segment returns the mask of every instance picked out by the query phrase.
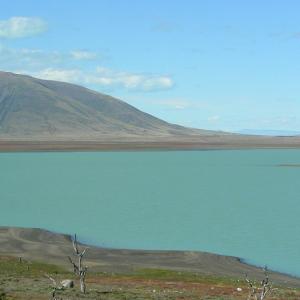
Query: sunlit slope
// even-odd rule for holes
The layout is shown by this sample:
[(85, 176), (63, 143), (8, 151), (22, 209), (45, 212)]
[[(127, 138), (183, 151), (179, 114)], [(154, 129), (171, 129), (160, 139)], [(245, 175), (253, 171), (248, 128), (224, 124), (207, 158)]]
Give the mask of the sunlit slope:
[(43, 80), (27, 76), (4, 72), (0, 72), (0, 137), (13, 137), (32, 138), (39, 137), (50, 138), (63, 137), (75, 139), (80, 138), (127, 137), (151, 137), (193, 135), (212, 135), (214, 131), (191, 129), (168, 123), (153, 116), (143, 112), (120, 100), (107, 95), (96, 92), (80, 86), (62, 82)]

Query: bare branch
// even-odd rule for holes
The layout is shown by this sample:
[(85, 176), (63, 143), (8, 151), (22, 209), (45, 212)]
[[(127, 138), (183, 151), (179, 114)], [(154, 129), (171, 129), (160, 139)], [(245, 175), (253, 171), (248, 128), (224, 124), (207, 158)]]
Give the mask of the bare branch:
[(248, 285), (249, 293), (248, 298), (246, 299), (251, 300), (251, 299), (258, 300), (264, 300), (268, 294), (269, 294), (274, 290), (272, 282), (270, 282), (268, 272), (267, 267), (264, 268), (264, 273), (265, 277), (264, 278), (260, 283), (260, 287), (256, 287), (255, 284), (255, 282), (250, 280), (246, 273), (245, 279)]
[(46, 277), (52, 282), (53, 286), (51, 293), (51, 296), (53, 300), (58, 300), (58, 298), (56, 296), (57, 291), (62, 290), (63, 290), (63, 286), (59, 286), (57, 283), (57, 282), (54, 278), (47, 274), (44, 274), (45, 276)]
[(72, 242), (74, 250), (74, 251), (78, 256), (79, 253), (77, 241), (77, 237), (75, 233), (74, 238)]
[(70, 262), (73, 266), (73, 272), (76, 274), (80, 273), (79, 272), (79, 268), (78, 267), (73, 261), (69, 255), (68, 258)]
[(77, 237), (75, 233), (72, 243), (75, 254), (78, 258), (78, 264), (77, 264), (72, 260), (70, 256), (68, 256), (68, 258), (73, 267), (74, 273), (79, 277), (80, 281), (80, 288), (82, 293), (85, 293), (86, 290), (85, 279), (87, 271), (87, 267), (85, 265), (83, 268), (82, 263), (83, 257), (85, 254), (88, 248), (85, 248), (81, 253), (78, 246)]
[(46, 277), (51, 281), (54, 287), (57, 287), (58, 286), (56, 280), (49, 275), (48, 274), (44, 274), (45, 276)]
[(80, 256), (84, 256), (85, 253), (88, 248), (86, 248), (81, 252)]

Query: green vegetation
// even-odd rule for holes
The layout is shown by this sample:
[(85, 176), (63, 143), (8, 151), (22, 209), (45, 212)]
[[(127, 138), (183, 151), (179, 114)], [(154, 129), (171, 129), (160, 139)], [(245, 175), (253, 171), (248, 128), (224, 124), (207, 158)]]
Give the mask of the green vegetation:
[(237, 280), (226, 277), (207, 276), (189, 272), (183, 272), (170, 270), (160, 269), (138, 269), (132, 276), (136, 278), (148, 279), (167, 280), (175, 281), (194, 282), (202, 282), (214, 284), (238, 284)]
[[(10, 257), (0, 257), (0, 300), (45, 300), (51, 299), (52, 283), (44, 274), (48, 274), (59, 282), (64, 279), (71, 279), (75, 281), (75, 288), (62, 290), (57, 292), (58, 299), (69, 300), (77, 299), (128, 300), (161, 300), (165, 299), (170, 300), (188, 299), (193, 300), (243, 300), (247, 299), (248, 292), (246, 284), (235, 279), (199, 275), (199, 274), (158, 269), (138, 269), (133, 274), (93, 273), (89, 273), (87, 277), (87, 294), (80, 293), (79, 284), (73, 274), (60, 267), (43, 263), (25, 261)], [(274, 295), (267, 299), (274, 300), (284, 299), (287, 300), (295, 300), (300, 298), (300, 291), (295, 289), (278, 289)], [(238, 286), (243, 291), (237, 291)]]
[(54, 265), (37, 262), (31, 262), (21, 259), (22, 260), (12, 257), (0, 257), (0, 264), (1, 276), (19, 276), (34, 277), (42, 275), (46, 273), (53, 274), (66, 274), (66, 271), (62, 268)]

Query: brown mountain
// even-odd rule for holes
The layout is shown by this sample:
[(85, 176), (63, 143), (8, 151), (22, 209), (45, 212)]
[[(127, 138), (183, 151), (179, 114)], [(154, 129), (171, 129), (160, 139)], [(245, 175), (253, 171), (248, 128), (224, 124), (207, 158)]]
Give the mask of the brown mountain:
[(188, 128), (168, 123), (153, 116), (143, 112), (120, 100), (107, 95), (96, 92), (80, 86), (62, 82), (43, 80), (27, 76), (4, 72), (0, 72), (0, 138), (27, 139), (48, 139), (52, 140), (59, 139), (91, 139), (96, 140), (106, 138), (130, 137), (145, 138), (186, 136), (211, 135), (216, 132)]

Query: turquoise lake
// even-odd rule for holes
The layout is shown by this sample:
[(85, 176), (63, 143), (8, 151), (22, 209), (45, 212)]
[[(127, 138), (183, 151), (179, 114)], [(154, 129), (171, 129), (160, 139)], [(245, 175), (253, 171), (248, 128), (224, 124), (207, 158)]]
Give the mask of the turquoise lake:
[(240, 257), (253, 264), (266, 265), (275, 270), (300, 275), (300, 167), (281, 167), (280, 164), (300, 164), (300, 150), (219, 150), (217, 151), (130, 152), (42, 153), (0, 153), (0, 225), (11, 226), (38, 227), (65, 233), (77, 233), (82, 241), (107, 247), (148, 249), (199, 250)]

